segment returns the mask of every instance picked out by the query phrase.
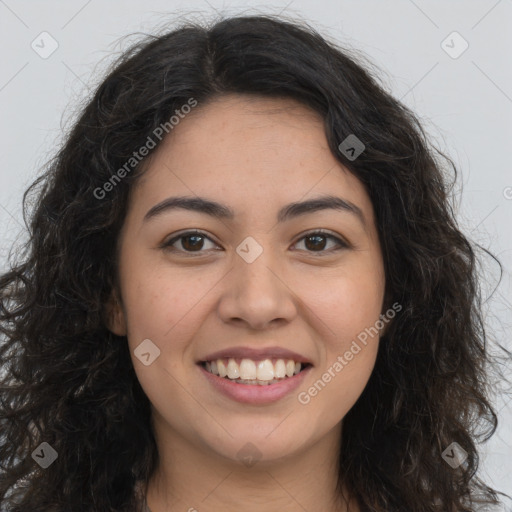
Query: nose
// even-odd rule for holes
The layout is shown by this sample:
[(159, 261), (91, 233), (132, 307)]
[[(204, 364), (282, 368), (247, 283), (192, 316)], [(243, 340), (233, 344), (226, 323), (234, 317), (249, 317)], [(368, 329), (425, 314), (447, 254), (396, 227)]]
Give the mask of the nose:
[(265, 249), (257, 259), (250, 263), (235, 254), (234, 267), (225, 278), (223, 285), (222, 295), (218, 305), (218, 314), (225, 323), (244, 324), (252, 329), (259, 330), (267, 328), (271, 325), (287, 324), (297, 315), (297, 298), (287, 282), (282, 267), (278, 265), (270, 250)]

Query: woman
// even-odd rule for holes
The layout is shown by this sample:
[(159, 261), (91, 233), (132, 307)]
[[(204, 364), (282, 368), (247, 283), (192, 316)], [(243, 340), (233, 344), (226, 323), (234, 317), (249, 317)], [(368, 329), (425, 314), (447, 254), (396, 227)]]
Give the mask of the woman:
[(449, 203), (447, 180), (415, 116), (383, 90), (360, 64), (309, 28), (267, 16), (227, 18), (206, 29), (193, 24), (136, 44), (120, 58), (86, 107), (51, 165), (32, 187), (41, 186), (32, 219), (28, 256), (0, 278), (4, 374), (2, 384), (1, 500), (12, 511), (271, 511), (477, 511), (480, 504), (498, 504), (498, 494), (474, 475), (478, 465), (477, 438), (494, 432), (498, 421), (486, 393), (489, 361), (479, 309), (474, 249), (459, 229)]

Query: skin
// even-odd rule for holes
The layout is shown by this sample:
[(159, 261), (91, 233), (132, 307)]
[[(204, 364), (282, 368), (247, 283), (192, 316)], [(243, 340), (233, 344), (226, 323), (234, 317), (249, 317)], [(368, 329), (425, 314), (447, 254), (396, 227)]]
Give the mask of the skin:
[[(322, 122), (316, 113), (293, 101), (231, 95), (197, 107), (178, 124), (153, 154), (143, 178), (132, 191), (128, 211), (119, 239), (119, 291), (109, 303), (109, 328), (118, 335), (127, 337), (136, 374), (152, 405), (152, 419), (160, 457), (159, 466), (148, 485), (147, 500), (152, 512), (176, 510), (219, 511), (360, 511), (353, 500), (349, 506), (334, 493), (343, 418), (361, 394), (374, 367), (380, 336), (371, 337), (366, 345), (306, 406), (298, 402), (297, 394), (310, 388), (365, 329), (374, 325), (384, 311), (385, 274), (372, 203), (362, 183), (344, 168), (329, 150)], [(258, 348), (276, 345), (301, 353), (314, 364), (301, 388), (271, 405), (244, 405), (220, 394), (209, 384), (195, 362), (203, 356), (218, 350), (240, 345)], [(225, 204), (235, 211), (235, 220), (219, 220), (199, 212), (172, 210), (143, 223), (144, 214), (160, 201), (175, 195), (202, 196)], [(277, 224), (277, 211), (287, 203), (309, 199), (326, 194), (341, 197), (360, 207), (366, 224), (350, 213), (332, 209), (317, 211)], [(238, 255), (235, 248), (249, 235), (263, 247), (263, 253), (250, 264)], [(147, 338), (161, 350), (160, 356), (147, 367), (132, 352)], [(159, 245), (192, 228), (206, 233), (195, 250), (189, 237), (173, 242), (174, 252)], [(241, 463), (236, 453), (249, 442), (256, 446), (261, 458), (251, 468)], [(307, 240), (305, 234), (324, 228), (350, 245), (340, 248), (334, 239)]]

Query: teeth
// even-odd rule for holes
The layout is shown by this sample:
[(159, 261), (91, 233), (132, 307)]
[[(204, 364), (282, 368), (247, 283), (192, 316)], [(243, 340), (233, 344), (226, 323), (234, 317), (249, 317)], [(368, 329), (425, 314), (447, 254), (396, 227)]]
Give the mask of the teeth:
[(259, 362), (257, 368), (257, 379), (261, 381), (271, 381), (274, 377), (274, 367), (272, 363), (268, 358), (266, 360)]
[(226, 360), (220, 359), (213, 361), (209, 361), (205, 363), (205, 369), (211, 373), (234, 381), (241, 384), (258, 385), (267, 385), (276, 383), (285, 378), (298, 374), (301, 370), (303, 365), (292, 360), (277, 359), (274, 364), (270, 359), (256, 361), (245, 358), (238, 364), (234, 358), (229, 358), (226, 365)]
[(246, 359), (242, 359), (240, 366), (240, 378), (243, 380), (253, 380), (257, 378), (257, 372), (256, 365), (253, 360)]
[(218, 375), (221, 377), (226, 377), (227, 375), (227, 370), (225, 365), (223, 361), (221, 360), (217, 360), (217, 365)]
[(284, 361), (285, 360), (279, 359), (274, 366), (274, 374), (275, 378), (284, 378), (286, 375), (286, 365)]
[(236, 379), (240, 377), (239, 365), (235, 362), (235, 360), (231, 358), (228, 363), (227, 370), (227, 375), (229, 379)]

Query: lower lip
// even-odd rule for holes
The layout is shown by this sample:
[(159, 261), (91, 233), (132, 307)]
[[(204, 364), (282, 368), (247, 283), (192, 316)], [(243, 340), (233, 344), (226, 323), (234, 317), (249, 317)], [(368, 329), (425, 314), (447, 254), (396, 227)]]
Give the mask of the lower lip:
[(200, 365), (198, 365), (201, 371), (212, 385), (219, 391), (226, 396), (241, 403), (254, 404), (265, 404), (275, 402), (297, 389), (313, 366), (309, 366), (297, 374), (282, 381), (273, 384), (263, 385), (238, 384), (226, 378), (215, 375), (209, 372)]

